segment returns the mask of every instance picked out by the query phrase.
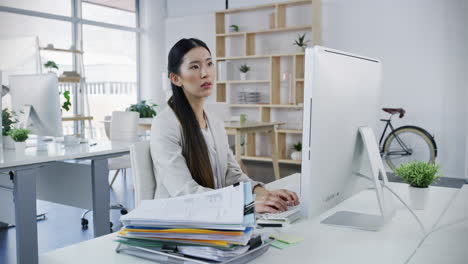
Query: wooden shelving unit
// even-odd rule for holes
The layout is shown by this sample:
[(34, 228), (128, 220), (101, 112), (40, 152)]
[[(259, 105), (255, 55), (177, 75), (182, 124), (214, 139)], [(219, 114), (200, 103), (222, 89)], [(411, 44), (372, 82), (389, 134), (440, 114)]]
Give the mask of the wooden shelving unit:
[[(232, 9), (220, 11), (215, 13), (216, 63), (252, 60), (266, 60), (269, 65), (265, 68), (269, 69), (269, 80), (248, 80), (244, 81), (232, 80), (216, 81), (216, 102), (227, 102), (230, 107), (235, 109), (244, 108), (257, 108), (260, 113), (260, 121), (271, 122), (271, 110), (282, 111), (290, 109), (303, 110), (304, 78), (304, 52), (288, 53), (256, 54), (257, 37), (262, 36), (269, 37), (273, 35), (280, 35), (289, 32), (297, 32), (306, 33), (310, 40), (309, 45), (321, 45), (321, 0), (299, 0), (279, 3), (260, 5), (251, 7)], [(247, 84), (251, 86), (260, 85), (269, 85), (269, 102), (265, 104), (242, 104), (230, 102), (228, 96), (230, 89), (236, 89), (238, 84)], [(258, 20), (270, 20), (270, 27), (258, 30), (238, 32), (227, 32), (228, 27), (227, 20), (229, 15), (255, 12), (258, 11), (272, 11), (268, 18), (267, 12), (259, 12)], [(278, 144), (279, 162), (285, 164), (301, 164), (300, 161), (288, 159), (286, 142), (287, 135), (301, 135), (303, 130), (278, 128), (275, 132)], [(292, 60), (291, 78), (293, 95), (290, 99), (290, 104), (283, 104), (281, 98), (281, 59)], [(302, 25), (288, 25), (288, 8), (294, 6), (311, 7), (310, 20)], [(242, 42), (243, 50), (242, 54), (230, 57), (227, 42), (232, 39)], [(272, 157), (256, 156), (255, 151), (255, 146), (247, 145), (247, 154), (241, 159), (260, 161), (271, 161)], [(247, 142), (255, 142), (255, 134), (246, 134)]]

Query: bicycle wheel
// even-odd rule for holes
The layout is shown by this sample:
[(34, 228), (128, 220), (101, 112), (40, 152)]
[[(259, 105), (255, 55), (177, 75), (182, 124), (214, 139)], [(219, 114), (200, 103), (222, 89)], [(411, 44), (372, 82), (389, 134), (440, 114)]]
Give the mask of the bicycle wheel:
[(388, 165), (392, 170), (404, 163), (415, 161), (423, 161), (429, 163), (434, 163), (437, 155), (437, 149), (436, 144), (432, 136), (425, 130), (419, 127), (413, 126), (403, 126), (390, 133), (385, 140), (383, 157)]

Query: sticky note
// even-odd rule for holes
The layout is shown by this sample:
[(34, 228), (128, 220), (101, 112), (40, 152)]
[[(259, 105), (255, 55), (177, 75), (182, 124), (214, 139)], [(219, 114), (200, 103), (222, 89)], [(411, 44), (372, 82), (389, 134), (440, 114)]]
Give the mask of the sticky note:
[(272, 246), (279, 249), (283, 249), (288, 248), (294, 245), (292, 244), (285, 243), (277, 240), (276, 240), (272, 242), (271, 245)]

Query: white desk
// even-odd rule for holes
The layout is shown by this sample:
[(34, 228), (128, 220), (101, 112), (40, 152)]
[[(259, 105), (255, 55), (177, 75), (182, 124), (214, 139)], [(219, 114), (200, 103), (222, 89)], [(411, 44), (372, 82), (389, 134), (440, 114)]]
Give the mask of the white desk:
[[(363, 191), (316, 218), (308, 220), (301, 220), (287, 228), (279, 229), (269, 229), (272, 233), (281, 231), (297, 234), (306, 240), (287, 249), (283, 250), (272, 248), (265, 254), (256, 259), (251, 263), (279, 263), (283, 264), (292, 262), (313, 263), (404, 263), (416, 248), (423, 236), (416, 222), (403, 205), (396, 203), (397, 211), (395, 216), (388, 225), (378, 232), (365, 231), (321, 225), (319, 221), (340, 210), (353, 210), (368, 213), (377, 213), (377, 204), (374, 193), (370, 191)], [(117, 235), (115, 233), (60, 249), (41, 255), (40, 262), (44, 264), (65, 263), (119, 263), (148, 264), (152, 262), (123, 254), (115, 253), (116, 243), (112, 241)], [(427, 229), (431, 227), (458, 190), (449, 188), (433, 187), (429, 201), (429, 207), (425, 210), (416, 212)], [(297, 174), (266, 185), (271, 190), (298, 183)], [(391, 185), (407, 202), (408, 198), (407, 184), (392, 183)], [(468, 202), (466, 198), (460, 203), (465, 206)]]
[[(15, 202), (16, 236), (17, 264), (31, 264), (38, 263), (37, 227), (36, 220), (36, 178), (38, 168), (52, 162), (74, 159), (87, 159), (91, 160), (91, 170), (93, 201), (93, 214), (94, 236), (98, 237), (109, 233), (109, 209), (110, 199), (108, 191), (108, 171), (107, 158), (128, 154), (131, 143), (102, 141), (91, 147), (89, 143), (66, 147), (59, 143), (48, 143), (46, 150), (38, 151), (36, 147), (27, 148), (24, 153), (17, 153), (13, 150), (3, 150), (0, 154), (0, 172), (13, 172), (12, 176), (14, 184), (13, 193)], [(0, 177), (11, 177), (7, 175), (1, 175)]]
[(409, 264), (422, 263), (426, 264), (439, 263), (464, 264), (468, 263), (468, 185), (465, 184), (460, 191), (456, 198), (447, 211), (443, 216), (435, 229), (440, 228), (427, 237), (411, 259)]

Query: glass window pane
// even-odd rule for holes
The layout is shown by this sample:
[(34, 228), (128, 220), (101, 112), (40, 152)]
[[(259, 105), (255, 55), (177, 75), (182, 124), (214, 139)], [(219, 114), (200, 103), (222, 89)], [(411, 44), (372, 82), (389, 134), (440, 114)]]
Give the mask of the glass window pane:
[[(131, 27), (136, 27), (136, 14), (134, 10), (135, 3), (134, 0), (128, 0), (126, 1), (119, 1), (116, 3), (128, 2), (128, 7), (122, 6), (111, 7), (92, 3), (86, 2), (82, 2), (82, 18), (84, 19), (91, 20), (113, 24)], [(101, 2), (99, 1), (90, 1), (93, 2)]]
[(71, 0), (33, 0), (35, 1), (27, 0), (0, 0), (0, 5), (28, 10), (66, 16), (71, 16)]
[[(0, 69), (2, 72), (2, 83), (8, 86), (8, 76), (15, 74), (33, 74), (41, 72), (39, 66), (42, 68), (42, 72), (47, 72), (43, 65), (46, 61), (51, 60), (58, 64), (59, 69), (56, 73), (60, 74), (64, 70), (68, 71), (72, 69), (72, 54), (68, 53), (43, 51), (38, 52), (38, 42), (41, 47), (51, 44), (58, 48), (68, 49), (72, 44), (72, 30), (71, 23), (67, 22), (40, 18), (8, 13), (0, 12), (0, 24), (2, 28), (0, 32)], [(11, 106), (9, 95), (2, 98), (3, 106), (10, 108)]]
[(123, 111), (131, 104), (135, 104), (137, 97), (137, 86), (136, 82), (137, 78), (136, 63), (136, 33), (117, 30), (93, 26), (83, 25), (83, 39), (84, 61), (90, 109), (91, 114), (94, 118), (93, 123), (95, 138), (106, 138), (105, 133), (103, 120), (106, 115), (111, 115), (112, 111)]

